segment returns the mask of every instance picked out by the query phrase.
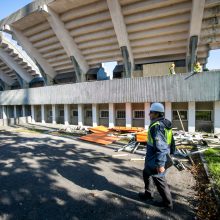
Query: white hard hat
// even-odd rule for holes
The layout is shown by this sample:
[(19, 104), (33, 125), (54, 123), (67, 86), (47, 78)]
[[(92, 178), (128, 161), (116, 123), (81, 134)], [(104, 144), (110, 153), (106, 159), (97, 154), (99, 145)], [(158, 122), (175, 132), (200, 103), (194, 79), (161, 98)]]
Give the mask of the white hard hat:
[(164, 107), (163, 104), (159, 103), (153, 103), (150, 108), (150, 111), (155, 112), (159, 112), (164, 113), (165, 109), (164, 111)]

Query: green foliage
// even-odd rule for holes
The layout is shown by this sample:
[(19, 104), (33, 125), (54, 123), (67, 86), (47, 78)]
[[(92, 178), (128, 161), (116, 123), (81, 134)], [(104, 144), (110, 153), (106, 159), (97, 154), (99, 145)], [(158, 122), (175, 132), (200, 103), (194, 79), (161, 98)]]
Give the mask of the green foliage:
[(205, 157), (208, 164), (209, 169), (213, 177), (213, 178), (215, 181), (219, 191), (220, 193), (220, 148), (214, 148), (207, 150), (205, 153)]

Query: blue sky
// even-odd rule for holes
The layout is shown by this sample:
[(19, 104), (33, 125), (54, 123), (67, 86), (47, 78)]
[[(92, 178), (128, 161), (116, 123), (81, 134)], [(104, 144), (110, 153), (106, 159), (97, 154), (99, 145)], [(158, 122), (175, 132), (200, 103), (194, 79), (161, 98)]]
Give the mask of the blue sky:
[(6, 17), (12, 13), (16, 11), (22, 7), (26, 5), (31, 2), (33, 1), (31, 0), (0, 0), (0, 19), (2, 19)]
[[(29, 3), (33, 1), (31, 0), (0, 0), (0, 20), (6, 17), (17, 10)], [(220, 69), (220, 49), (218, 50), (216, 50), (210, 51), (210, 55), (208, 59), (208, 61), (207, 68), (212, 69)], [(106, 72), (111, 73), (112, 73), (112, 69), (114, 68), (115, 64), (115, 62), (111, 63), (107, 63), (102, 67), (105, 67)]]

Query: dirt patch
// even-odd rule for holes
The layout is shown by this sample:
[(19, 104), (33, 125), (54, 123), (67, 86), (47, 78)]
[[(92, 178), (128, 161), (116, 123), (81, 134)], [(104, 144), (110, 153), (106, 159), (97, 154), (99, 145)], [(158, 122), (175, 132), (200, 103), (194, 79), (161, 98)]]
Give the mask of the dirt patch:
[(218, 218), (218, 209), (214, 195), (213, 195), (210, 183), (207, 177), (202, 163), (199, 156), (197, 155), (193, 157), (195, 164), (195, 165), (191, 170), (196, 180), (195, 190), (197, 191), (197, 197), (198, 203), (196, 208), (197, 218), (203, 220), (217, 220)]

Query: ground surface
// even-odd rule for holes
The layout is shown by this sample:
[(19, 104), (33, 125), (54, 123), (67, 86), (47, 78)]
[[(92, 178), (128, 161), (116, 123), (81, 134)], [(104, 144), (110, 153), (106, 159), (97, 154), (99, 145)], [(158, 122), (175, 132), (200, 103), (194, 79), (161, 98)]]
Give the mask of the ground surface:
[[(137, 155), (131, 155), (121, 158), (101, 158), (91, 159), (91, 157), (114, 154), (113, 149), (94, 145), (66, 138), (37, 133), (16, 132), (16, 129), (1, 130), (0, 131), (0, 219), (54, 219), (75, 219), (97, 219), (95, 220), (121, 219), (194, 219), (193, 200), (195, 193), (192, 188), (196, 184), (193, 176), (187, 171), (178, 172), (175, 168), (171, 168), (167, 176), (168, 181), (171, 186), (172, 193), (174, 201), (174, 210), (170, 212), (138, 200), (137, 193), (143, 190), (142, 172), (144, 161), (130, 161), (129, 158), (134, 157), (141, 157)], [(155, 200), (160, 200), (159, 194), (155, 193)]]
[(207, 150), (205, 153), (205, 157), (208, 164), (209, 169), (215, 181), (217, 190), (218, 190), (218, 193), (220, 193), (220, 148), (218, 148), (212, 149), (214, 148)]

